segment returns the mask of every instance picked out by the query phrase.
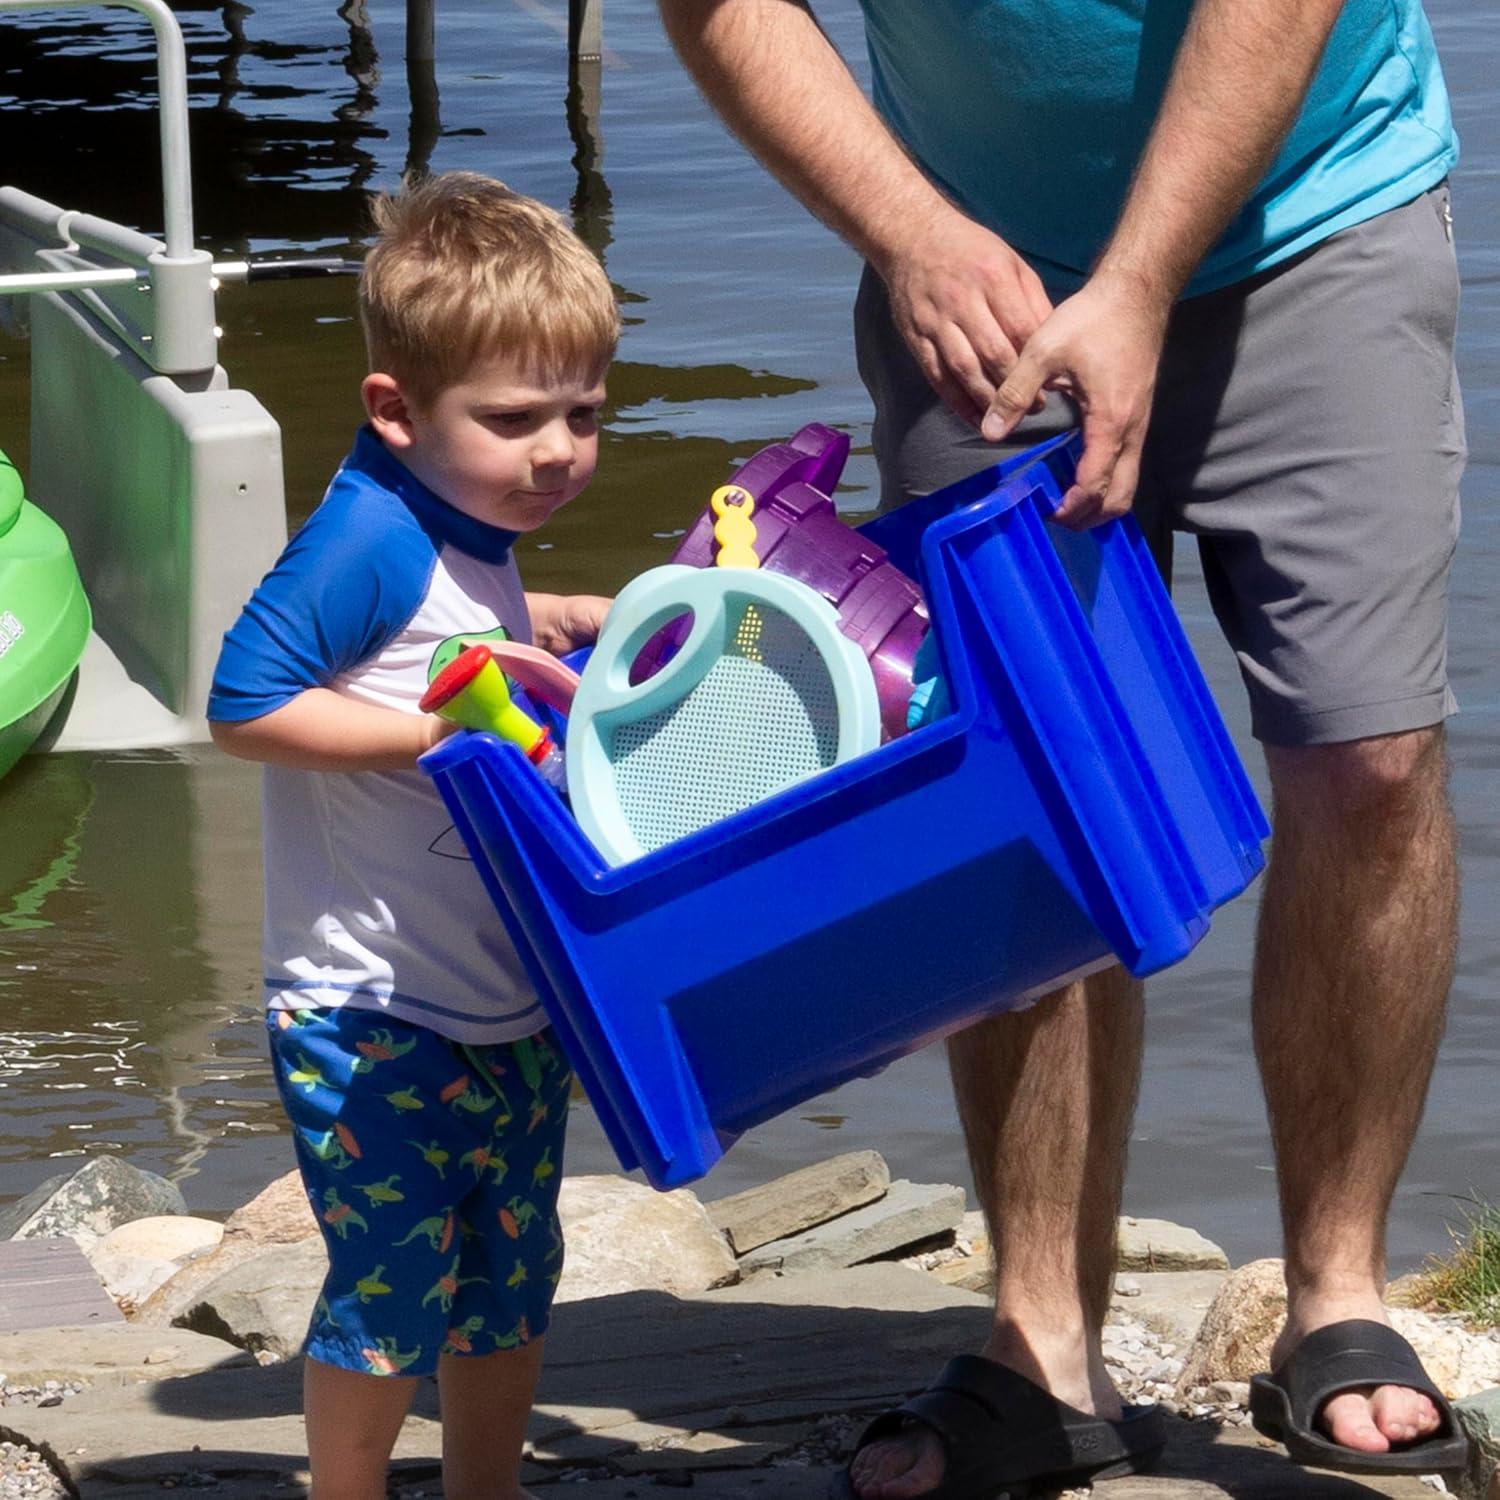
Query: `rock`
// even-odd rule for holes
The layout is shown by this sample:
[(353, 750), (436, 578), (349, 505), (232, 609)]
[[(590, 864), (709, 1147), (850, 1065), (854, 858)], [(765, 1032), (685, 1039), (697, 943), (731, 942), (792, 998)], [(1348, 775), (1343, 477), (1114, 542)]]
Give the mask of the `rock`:
[(1118, 1224), (1116, 1269), (1126, 1271), (1149, 1271), (1228, 1270), (1229, 1262), (1223, 1250), (1191, 1229), (1163, 1220), (1122, 1216)]
[(319, 1235), (318, 1226), (298, 1173), (292, 1171), (273, 1181), (254, 1199), (231, 1215), (223, 1227), (223, 1235), (217, 1247), (189, 1262), (145, 1300), (134, 1315), (137, 1321), (164, 1326), (174, 1324), (198, 1301), (204, 1289), (230, 1269), (250, 1259), (267, 1246), (293, 1244)]
[(145, 1257), (175, 1262), (185, 1260), (215, 1247), (223, 1237), (225, 1226), (217, 1221), (189, 1215), (145, 1217), (117, 1227), (99, 1241), (95, 1248), (99, 1252), (126, 1256)]
[(89, 1253), (89, 1260), (109, 1295), (128, 1317), (159, 1287), (176, 1274), (179, 1268), (175, 1261), (155, 1257), (113, 1253), (95, 1246)]
[[(1117, 1277), (1111, 1307), (1111, 1317), (1119, 1316), (1140, 1323), (1181, 1351), (1186, 1351), (1193, 1343), (1209, 1308), (1229, 1273), (1221, 1271), (1136, 1273)], [(1133, 1283), (1137, 1290), (1126, 1295), (1122, 1283)]]
[(1283, 1262), (1270, 1257), (1249, 1263), (1228, 1274), (1208, 1310), (1189, 1353), (1177, 1386), (1180, 1393), (1221, 1381), (1248, 1381), (1252, 1375), (1270, 1369), (1270, 1350), (1286, 1316)]
[(0, 1213), (0, 1238), (28, 1238), (66, 1235), (88, 1247), (118, 1226), (151, 1215), (186, 1215), (186, 1204), (179, 1190), (162, 1176), (140, 1170), (113, 1156), (96, 1156), (70, 1174), (55, 1177)]
[(964, 1189), (951, 1185), (919, 1185), (902, 1179), (894, 1183), (882, 1199), (801, 1234), (768, 1244), (740, 1259), (742, 1271), (804, 1271), (834, 1269), (872, 1260), (954, 1229), (962, 1219), (965, 1207)]
[(1500, 1341), (1491, 1333), (1475, 1333), (1464, 1327), (1462, 1317), (1454, 1314), (1434, 1314), (1419, 1310), (1395, 1308), (1388, 1311), (1391, 1323), (1412, 1345), (1432, 1380), (1450, 1400), (1473, 1396), (1500, 1384)]
[(175, 1319), (175, 1326), (223, 1340), (254, 1353), (265, 1352), (283, 1360), (299, 1353), (329, 1264), (321, 1236), (293, 1243), (262, 1248), (203, 1287), (188, 1307)]
[(663, 1290), (681, 1296), (734, 1283), (740, 1278), (733, 1254), (697, 1197), (686, 1189), (663, 1194), (626, 1179), (603, 1175), (566, 1178), (560, 1191), (559, 1208), (567, 1250), (556, 1300), (565, 1302), (635, 1290)]
[(245, 1236), (259, 1245), (297, 1242), (319, 1232), (319, 1227), (298, 1172), (293, 1169), (272, 1182), (248, 1203), (230, 1215), (224, 1226), (224, 1236)]
[(1473, 1445), (1469, 1467), (1463, 1475), (1449, 1482), (1456, 1485), (1455, 1492), (1463, 1500), (1500, 1500), (1500, 1431), (1500, 1389), (1490, 1389), (1467, 1397), (1455, 1403), (1455, 1413)]
[(994, 1285), (994, 1273), (991, 1259), (987, 1251), (982, 1254), (977, 1254), (942, 1263), (932, 1268), (929, 1273), (945, 1285), (975, 1292), (990, 1292)]
[(877, 1151), (860, 1151), (841, 1155), (793, 1172), (762, 1185), (706, 1205), (710, 1218), (725, 1236), (735, 1255), (743, 1255), (773, 1240), (784, 1238), (828, 1221), (881, 1197), (891, 1184), (888, 1167)]
[(9, 1384), (43, 1386), (47, 1381), (116, 1384), (159, 1380), (247, 1362), (249, 1357), (220, 1340), (184, 1331), (141, 1328), (125, 1321), (108, 1325), (39, 1330), (0, 1335), (0, 1365)]
[(224, 1226), (216, 1221), (190, 1216), (157, 1216), (136, 1220), (115, 1228), (88, 1249), (88, 1258), (114, 1301), (128, 1316), (134, 1314), (153, 1292), (176, 1274), (181, 1262), (213, 1249), (223, 1236)]

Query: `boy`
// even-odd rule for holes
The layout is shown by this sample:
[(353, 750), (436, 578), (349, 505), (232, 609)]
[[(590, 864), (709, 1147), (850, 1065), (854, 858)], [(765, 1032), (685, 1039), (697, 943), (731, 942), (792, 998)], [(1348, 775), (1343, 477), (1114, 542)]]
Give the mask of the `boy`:
[(226, 636), (208, 709), (215, 741), (230, 753), (265, 762), (266, 981), (272, 1058), (304, 1181), (328, 1245), (330, 1269), (308, 1333), (304, 1400), (314, 1500), (381, 1500), (388, 1459), (420, 1376), (437, 1373), (442, 1408), (444, 1492), (464, 1500), (518, 1500), (521, 1447), (563, 1250), (555, 1209), (570, 1079), (518, 959), (454, 836), (438, 795), (413, 762), (450, 728), (417, 708), (428, 681), (473, 640), (516, 638), (562, 652), (595, 638), (608, 600), (522, 594), (511, 546), (583, 490), (595, 470), (604, 375), (618, 339), (618, 313), (603, 269), (553, 211), (477, 174), (450, 172), (376, 203), (378, 238), (364, 265), (359, 298), (371, 369), (360, 388), (368, 421), (325, 496)]

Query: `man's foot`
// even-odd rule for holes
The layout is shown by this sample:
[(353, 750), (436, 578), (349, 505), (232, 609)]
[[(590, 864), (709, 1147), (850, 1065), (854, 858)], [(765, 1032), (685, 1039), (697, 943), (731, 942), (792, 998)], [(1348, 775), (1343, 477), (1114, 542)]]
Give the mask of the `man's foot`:
[(1316, 1324), (1298, 1339), (1295, 1322), (1279, 1342), (1273, 1372), (1252, 1377), (1248, 1409), (1257, 1432), (1284, 1444), (1294, 1463), (1350, 1473), (1409, 1474), (1441, 1473), (1466, 1468), (1471, 1448), (1445, 1397), (1433, 1383), (1411, 1345), (1392, 1328), (1380, 1308), (1378, 1317), (1346, 1317)]
[[(1420, 1441), (1438, 1430), (1442, 1421), (1435, 1403), (1425, 1393), (1402, 1386), (1384, 1385), (1343, 1392), (1329, 1399), (1318, 1414), (1317, 1427), (1336, 1444), (1361, 1452), (1386, 1453), (1395, 1445)], [(1306, 1311), (1295, 1325), (1290, 1317), (1272, 1349), (1271, 1368), (1278, 1371), (1297, 1346), (1314, 1330), (1350, 1319), (1362, 1319), (1390, 1326), (1386, 1310), (1377, 1296), (1356, 1302), (1327, 1303)]]
[[(944, 1442), (932, 1427), (911, 1421), (898, 1433), (872, 1441), (857, 1452), (849, 1465), (849, 1478), (858, 1500), (916, 1500), (938, 1488), (945, 1478), (947, 1458)], [(1123, 1411), (1121, 1398), (1108, 1377), (1100, 1350), (1087, 1351), (1080, 1340), (1048, 1350), (1045, 1366), (1029, 1344), (992, 1340), (984, 1349), (984, 1357), (1031, 1380), (1071, 1408), (1117, 1422)]]

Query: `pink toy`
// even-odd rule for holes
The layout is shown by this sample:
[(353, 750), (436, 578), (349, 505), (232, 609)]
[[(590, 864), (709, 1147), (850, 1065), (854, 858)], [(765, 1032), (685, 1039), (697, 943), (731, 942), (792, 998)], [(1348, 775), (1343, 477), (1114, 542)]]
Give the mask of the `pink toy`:
[(580, 679), (578, 674), (547, 651), (534, 646), (512, 641), (487, 642), (496, 663), (531, 697), (565, 714), (569, 711)]

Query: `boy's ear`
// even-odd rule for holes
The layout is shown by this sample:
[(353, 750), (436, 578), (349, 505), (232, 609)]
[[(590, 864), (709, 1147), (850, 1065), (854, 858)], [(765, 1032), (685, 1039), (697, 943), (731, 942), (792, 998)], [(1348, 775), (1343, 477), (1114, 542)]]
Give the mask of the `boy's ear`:
[(361, 396), (370, 425), (384, 442), (393, 449), (410, 448), (415, 438), (410, 404), (395, 378), (385, 372), (372, 372), (365, 377), (361, 385)]

